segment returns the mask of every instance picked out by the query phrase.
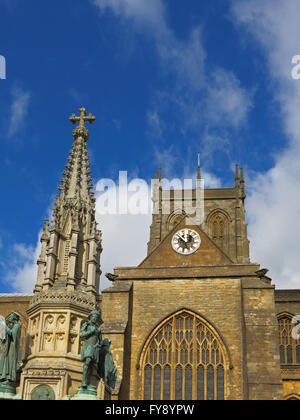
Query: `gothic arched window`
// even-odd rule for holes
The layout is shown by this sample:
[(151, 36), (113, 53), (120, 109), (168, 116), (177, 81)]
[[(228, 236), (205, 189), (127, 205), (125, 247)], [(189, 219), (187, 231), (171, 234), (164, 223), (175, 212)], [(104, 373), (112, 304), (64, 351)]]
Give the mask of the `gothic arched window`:
[(300, 400), (300, 395), (296, 394), (291, 394), (289, 395), (284, 397), (284, 400)]
[(292, 316), (288, 315), (281, 315), (278, 320), (279, 326), (279, 331), (280, 353), (280, 361), (281, 365), (300, 364), (300, 339), (295, 339), (292, 333), (295, 326), (292, 322)]
[(184, 213), (178, 212), (174, 212), (170, 218), (169, 217), (168, 224), (168, 230), (170, 231), (174, 229), (175, 227), (176, 226), (182, 221), (184, 217)]
[(220, 339), (210, 326), (196, 314), (184, 310), (170, 317), (159, 327), (155, 331), (146, 344), (142, 356), (142, 398), (146, 400), (225, 400), (226, 367), (225, 358), (225, 351)]
[(209, 222), (209, 225), (210, 235), (213, 240), (221, 249), (226, 250), (228, 245), (228, 220), (224, 214), (218, 211), (211, 218)]

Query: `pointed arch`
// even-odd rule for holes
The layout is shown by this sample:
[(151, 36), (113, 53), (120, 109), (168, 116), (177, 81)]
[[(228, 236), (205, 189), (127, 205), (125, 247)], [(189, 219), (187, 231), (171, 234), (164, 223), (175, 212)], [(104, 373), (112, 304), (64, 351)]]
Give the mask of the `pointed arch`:
[[(288, 312), (283, 312), (277, 315), (279, 331), (279, 339), (280, 361), (280, 365), (300, 365), (300, 338), (296, 339), (293, 336), (293, 329), (297, 326), (293, 322), (294, 315)], [(299, 336), (299, 330), (298, 333)]]
[(215, 209), (208, 215), (207, 220), (208, 227), (209, 231), (209, 235), (214, 242), (223, 250), (226, 252), (228, 250), (229, 234), (229, 225), (231, 220), (227, 212), (221, 209)]
[(187, 309), (182, 309), (164, 319), (152, 332), (144, 344), (140, 358), (141, 376), (142, 374), (141, 399), (154, 400), (225, 400), (227, 395), (226, 389), (227, 375), (230, 365), (229, 353), (223, 340), (215, 328), (203, 317)]
[(282, 399), (287, 400), (300, 400), (300, 395), (298, 394), (291, 394), (284, 396), (284, 398)]
[(295, 315), (289, 312), (282, 312), (278, 314), (277, 315), (277, 319), (279, 320), (285, 318), (290, 318), (288, 319), (292, 320), (294, 316)]
[(167, 227), (168, 231), (172, 231), (183, 219), (186, 215), (185, 211), (184, 211), (181, 209), (176, 209), (178, 210), (174, 210), (169, 216), (167, 222)]
[(232, 222), (232, 220), (228, 212), (223, 209), (219, 208), (215, 208), (217, 209), (212, 210), (208, 215), (206, 219), (206, 223), (209, 223), (212, 217), (217, 214), (221, 214), (229, 221), (227, 222)]

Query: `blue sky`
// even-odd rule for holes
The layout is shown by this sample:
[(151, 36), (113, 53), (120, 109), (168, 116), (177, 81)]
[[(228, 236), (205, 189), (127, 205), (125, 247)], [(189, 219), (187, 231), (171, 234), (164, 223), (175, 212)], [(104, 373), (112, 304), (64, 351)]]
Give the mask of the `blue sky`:
[[(253, 259), (270, 268), (275, 283), (282, 287), (300, 287), (300, 264), (297, 250), (300, 231), (299, 223), (300, 127), (298, 122), (300, 82), (291, 78), (291, 58), (300, 52), (299, 1), (259, 0), (213, 0), (206, 2), (195, 0), (66, 0), (47, 2), (32, 0), (0, 0), (0, 55), (5, 57), (7, 65), (7, 80), (0, 80), (0, 185), (2, 203), (0, 213), (0, 292), (30, 291), (34, 282), (35, 259), (38, 254), (38, 236), (44, 219), (49, 214), (72, 141), (72, 127), (67, 118), (82, 105), (96, 116), (96, 122), (90, 129), (91, 137), (89, 143), (92, 171), (95, 183), (102, 178), (116, 178), (119, 170), (127, 170), (130, 177), (138, 176), (149, 181), (160, 165), (167, 177), (183, 177), (194, 173), (197, 165), (197, 152), (201, 153), (202, 169), (209, 186), (232, 186), (234, 181), (234, 164), (238, 163), (245, 168), (248, 193), (247, 207)], [(106, 220), (102, 218), (99, 222), (104, 234), (105, 268), (112, 270), (112, 266), (137, 264), (144, 256), (149, 233), (149, 219), (140, 219), (141, 234), (132, 238), (140, 244), (138, 253), (134, 244), (125, 252), (122, 240), (126, 235), (123, 218)], [(115, 235), (120, 235), (120, 249), (113, 246)]]

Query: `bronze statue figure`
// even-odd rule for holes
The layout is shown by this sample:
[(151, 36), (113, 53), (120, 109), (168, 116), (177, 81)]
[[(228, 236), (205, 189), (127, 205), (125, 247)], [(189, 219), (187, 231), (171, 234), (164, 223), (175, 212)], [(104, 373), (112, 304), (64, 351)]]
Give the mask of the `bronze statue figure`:
[(96, 394), (96, 386), (91, 385), (91, 379), (93, 368), (95, 366), (97, 374), (105, 383), (114, 390), (117, 377), (117, 369), (113, 360), (110, 348), (111, 341), (107, 338), (102, 341), (102, 334), (99, 325), (101, 321), (101, 310), (93, 310), (88, 316), (88, 320), (81, 326), (80, 335), (84, 340), (81, 353), (81, 359), (84, 363), (83, 370), (83, 377), (82, 384), (78, 391), (80, 393)]
[(100, 353), (100, 358), (98, 368), (98, 372), (99, 376), (103, 379), (106, 384), (114, 390), (116, 382), (117, 376), (117, 369), (115, 364), (113, 360), (112, 354), (110, 349), (111, 341), (107, 338), (102, 341)]
[(18, 360), (19, 349), (20, 345), (21, 327), (19, 323), (20, 315), (15, 312), (12, 312), (8, 319), (7, 326), (4, 322), (3, 326), (5, 329), (5, 337), (2, 341), (2, 353), (0, 357), (0, 387), (11, 386), (9, 387), (14, 387), (16, 383), (17, 376)]
[(100, 350), (102, 339), (101, 329), (99, 328), (99, 324), (101, 321), (101, 313), (99, 310), (95, 310), (90, 313), (88, 317), (88, 321), (84, 323), (81, 329), (80, 334), (84, 341), (82, 348), (81, 355), (81, 360), (84, 361), (83, 374), (82, 388), (85, 389), (89, 387), (90, 385), (92, 370), (94, 365), (98, 366), (99, 362), (99, 358)]

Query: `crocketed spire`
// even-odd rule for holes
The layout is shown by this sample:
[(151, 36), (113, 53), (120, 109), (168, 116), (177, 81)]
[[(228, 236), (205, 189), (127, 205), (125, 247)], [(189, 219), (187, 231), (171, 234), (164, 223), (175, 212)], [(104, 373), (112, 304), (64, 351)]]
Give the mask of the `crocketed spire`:
[[(101, 233), (97, 228), (95, 217), (95, 197), (92, 191), (93, 187), (87, 145), (89, 134), (84, 122), (94, 123), (95, 118), (91, 113), (87, 116), (85, 108), (80, 108), (80, 116), (71, 115), (70, 121), (75, 124), (79, 122), (78, 126), (73, 130), (74, 141), (61, 179), (60, 192), (56, 197), (50, 229), (44, 230), (42, 241), (42, 257), (39, 261), (40, 266), (44, 264), (46, 269), (44, 278), (42, 278), (42, 266), (39, 272), (38, 281), (35, 290), (48, 289), (53, 286), (66, 287), (71, 290), (78, 287), (98, 294), (99, 285), (100, 267), (99, 263), (101, 250)], [(46, 232), (50, 236), (45, 240)]]

